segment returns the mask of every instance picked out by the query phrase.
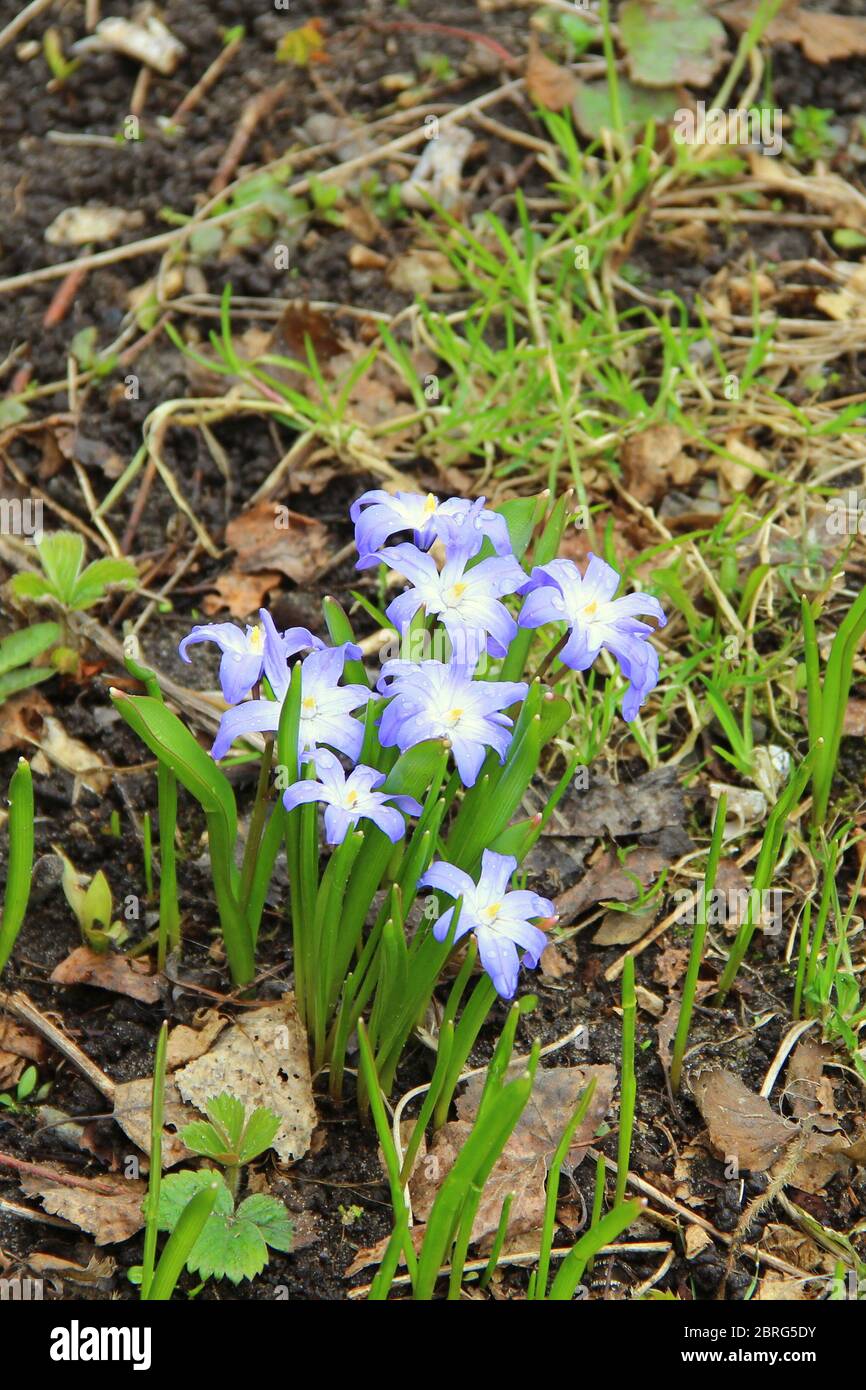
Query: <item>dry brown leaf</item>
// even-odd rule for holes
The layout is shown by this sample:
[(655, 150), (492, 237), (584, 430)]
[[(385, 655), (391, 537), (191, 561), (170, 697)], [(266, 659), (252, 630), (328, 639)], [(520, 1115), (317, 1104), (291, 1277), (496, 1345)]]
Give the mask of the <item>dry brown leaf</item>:
[(735, 1157), (741, 1169), (763, 1172), (772, 1165), (799, 1132), (799, 1127), (786, 1122), (775, 1112), (766, 1098), (755, 1094), (734, 1074), (725, 1070), (706, 1070), (691, 1079), (691, 1089), (708, 1129), (712, 1145), (724, 1158)]
[[(114, 1091), (113, 1119), (145, 1154), (149, 1154), (151, 1146), (151, 1117), (152, 1077), (148, 1076), (116, 1084)], [(165, 1088), (163, 1137), (162, 1142), (162, 1164), (165, 1169), (193, 1156), (179, 1138), (179, 1131), (188, 1124), (201, 1118), (198, 1111), (183, 1103), (173, 1079), (167, 1078)]]
[(570, 962), (556, 944), (550, 943), (542, 954), (540, 965), (540, 973), (548, 979), (559, 979), (571, 974), (573, 968)]
[(44, 1065), (48, 1056), (48, 1046), (42, 1038), (22, 1027), (10, 1018), (0, 1016), (0, 1092), (15, 1085), (28, 1064)]
[(67, 985), (77, 985), (84, 984), (124, 995), (149, 1004), (157, 1003), (160, 998), (159, 978), (150, 974), (146, 963), (114, 952), (98, 953), (83, 944), (57, 965), (50, 976), (51, 982)]
[(183, 1098), (204, 1111), (208, 1100), (226, 1091), (241, 1100), (248, 1109), (265, 1106), (281, 1117), (281, 1125), (272, 1146), (283, 1161), (299, 1159), (307, 1152), (317, 1118), (313, 1099), (306, 1034), (297, 1016), (293, 995), (287, 993), (279, 1003), (252, 1011), (224, 1032), (209, 1052), (176, 1071), (173, 1077)]
[[(44, 772), (49, 770), (48, 764), (54, 764), (73, 776), (77, 787), (79, 783), (99, 796), (104, 795), (111, 782), (111, 772), (105, 766), (104, 760), (92, 749), (80, 740), (68, 734), (62, 723), (51, 715), (44, 714), (38, 733), (31, 736), (29, 741), (36, 745), (43, 757)], [(32, 692), (28, 692), (28, 699), (32, 699)], [(33, 759), (35, 769), (38, 761)]]
[(606, 915), (592, 939), (593, 944), (604, 946), (617, 945), (630, 945), (638, 940), (650, 930), (655, 920), (655, 913), (635, 913), (610, 911)]
[(454, 290), (459, 282), (459, 275), (445, 254), (439, 251), (414, 248), (395, 258), (388, 266), (386, 277), (392, 288), (401, 292), (426, 298), (438, 290)]
[(733, 459), (719, 456), (718, 461), (719, 471), (734, 493), (744, 492), (750, 485), (755, 475), (754, 468), (767, 468), (767, 462), (761, 453), (744, 442), (740, 431), (730, 431), (725, 438), (725, 448), (729, 454), (734, 455)]
[(147, 1192), (146, 1182), (107, 1174), (93, 1179), (77, 1175), (75, 1187), (41, 1177), (23, 1176), (20, 1185), (26, 1195), (38, 1198), (46, 1212), (62, 1217), (93, 1236), (96, 1246), (127, 1240), (143, 1226), (142, 1202)]
[[(538, 1072), (532, 1095), (485, 1186), (473, 1226), (472, 1241), (491, 1239), (497, 1228), (505, 1195), (514, 1193), (508, 1229), (509, 1238), (538, 1231), (543, 1218), (546, 1174), (564, 1129), (574, 1111), (582, 1091), (594, 1077), (596, 1086), (587, 1116), (575, 1134), (567, 1162), (570, 1167), (577, 1166), (609, 1108), (615, 1082), (615, 1068), (609, 1064), (571, 1068), (553, 1068)], [(429, 1153), (418, 1167), (410, 1183), (413, 1208), (420, 1219), (427, 1219), (441, 1184), (453, 1166), (470, 1133), (484, 1085), (484, 1074), (472, 1078), (457, 1103), (458, 1119), (445, 1124), (436, 1135)]]
[(264, 571), (277, 571), (299, 585), (304, 585), (331, 555), (331, 544), (327, 528), (320, 522), (268, 501), (261, 501), (234, 519), (225, 529), (226, 544), (237, 552), (235, 568), (243, 572), (259, 575)]
[(566, 925), (582, 914), (590, 906), (595, 906), (601, 901), (629, 901), (634, 899), (636, 891), (636, 879), (644, 886), (651, 882), (666, 863), (665, 857), (657, 850), (640, 848), (627, 855), (624, 867), (612, 851), (607, 852), (592, 866), (584, 877), (555, 901), (560, 926)]
[(550, 59), (541, 52), (536, 36), (531, 36), (525, 78), (527, 91), (532, 100), (551, 111), (558, 112), (570, 106), (577, 92), (578, 86), (577, 80), (570, 71)]
[(639, 501), (646, 503), (655, 501), (664, 496), (673, 484), (681, 486), (689, 482), (699, 470), (697, 461), (681, 453), (683, 437), (678, 427), (668, 422), (650, 426), (626, 440), (620, 451), (620, 461), (627, 490)]
[[(783, 8), (770, 22), (763, 32), (763, 40), (771, 44), (794, 44), (800, 46), (804, 56), (809, 62), (822, 65), (839, 60), (848, 60), (866, 54), (866, 18), (813, 11), (788, 6)], [(738, 31), (746, 30), (754, 18), (758, 7), (757, 0), (735, 0), (716, 11), (717, 17)]]
[(844, 322), (866, 319), (866, 264), (857, 265), (852, 271), (849, 263), (842, 263), (851, 271), (844, 286), (839, 291), (820, 291), (815, 298), (816, 306), (834, 320)]
[(14, 749), (32, 745), (45, 716), (51, 711), (52, 707), (45, 696), (37, 688), (12, 696), (3, 702), (0, 724), (0, 753)]
[(275, 572), (238, 574), (230, 571), (217, 578), (213, 585), (214, 593), (206, 595), (202, 603), (202, 609), (209, 616), (228, 610), (232, 616), (244, 621), (267, 604), (268, 595), (280, 586), (281, 576)]
[(229, 1020), (211, 1008), (206, 1011), (199, 1027), (193, 1028), (186, 1025), (178, 1025), (170, 1033), (167, 1045), (166, 1062), (167, 1070), (171, 1071), (205, 1054), (211, 1047), (216, 1039), (228, 1024)]

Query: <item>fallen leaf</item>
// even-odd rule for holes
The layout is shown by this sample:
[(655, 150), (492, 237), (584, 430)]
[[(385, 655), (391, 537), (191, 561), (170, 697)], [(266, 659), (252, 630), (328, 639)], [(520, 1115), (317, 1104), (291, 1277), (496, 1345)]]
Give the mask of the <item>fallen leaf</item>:
[(46, 229), (44, 233), (45, 240), (52, 245), (72, 245), (101, 244), (115, 240), (124, 232), (140, 227), (144, 221), (144, 215), (138, 210), (131, 211), (99, 205), (82, 206), (63, 209)]
[(137, 1179), (128, 1179), (107, 1174), (93, 1179), (76, 1174), (74, 1187), (44, 1177), (23, 1176), (20, 1185), (26, 1195), (38, 1198), (46, 1212), (62, 1217), (92, 1235), (97, 1246), (128, 1240), (143, 1226), (142, 1202), (147, 1192), (147, 1183)]
[(630, 945), (641, 938), (653, 926), (655, 919), (655, 912), (635, 913), (611, 911), (606, 914), (592, 940), (593, 944), (604, 946), (617, 945)]
[(697, 461), (680, 452), (684, 436), (676, 425), (663, 423), (649, 427), (627, 439), (620, 450), (620, 461), (627, 490), (640, 501), (645, 503), (659, 500), (670, 488), (672, 483), (681, 486), (691, 481), (698, 469)]
[(196, 1059), (208, 1052), (218, 1036), (228, 1025), (229, 1020), (212, 1009), (207, 1009), (198, 1029), (181, 1024), (172, 1029), (167, 1042), (166, 1065), (168, 1071), (173, 1071), (178, 1067)]
[(608, 851), (593, 865), (581, 880), (556, 899), (556, 910), (559, 917), (559, 926), (566, 925), (581, 915), (590, 906), (595, 906), (601, 901), (631, 901), (636, 897), (637, 882), (646, 887), (666, 864), (665, 857), (656, 850), (638, 848), (626, 856), (624, 866), (613, 851)]
[(540, 971), (543, 976), (549, 979), (559, 979), (571, 974), (573, 967), (560, 949), (555, 944), (550, 943), (543, 952), (540, 963)]
[(641, 984), (636, 986), (636, 998), (638, 1006), (656, 1019), (661, 1019), (665, 1009), (664, 1002), (661, 997)]
[(718, 456), (718, 465), (719, 471), (734, 493), (744, 492), (752, 482), (757, 469), (767, 469), (767, 462), (763, 454), (745, 443), (739, 431), (729, 431), (725, 438), (725, 449), (733, 458)]
[(315, 18), (302, 25), (289, 30), (280, 39), (275, 55), (276, 61), (300, 67), (308, 67), (311, 61), (322, 61), (325, 57), (325, 39), (321, 21)]
[[(762, 41), (772, 44), (795, 44), (800, 46), (804, 56), (809, 62), (822, 65), (839, 60), (848, 60), (866, 53), (866, 18), (813, 11), (785, 6), (771, 21), (762, 32)], [(740, 33), (751, 25), (758, 7), (757, 0), (736, 0), (717, 10), (718, 17)]]
[(445, 254), (439, 251), (416, 248), (396, 257), (388, 266), (386, 278), (393, 289), (424, 298), (428, 297), (437, 290), (454, 290), (459, 282), (458, 273)]
[(164, 76), (170, 76), (186, 53), (185, 47), (171, 32), (156, 14), (146, 13), (132, 20), (114, 16), (105, 18), (97, 24), (95, 34), (98, 46), (114, 50), (138, 62), (150, 67)]
[(844, 285), (837, 291), (819, 291), (814, 299), (817, 307), (834, 320), (845, 322), (860, 320), (866, 317), (866, 265), (861, 261), (858, 265), (843, 261), (834, 263), (833, 270), (846, 277)]
[(796, 1118), (801, 1119), (807, 1116), (815, 1116), (815, 1123), (824, 1127), (827, 1123), (826, 1117), (833, 1117), (832, 1129), (838, 1129), (832, 1080), (824, 1074), (824, 1067), (833, 1057), (833, 1049), (809, 1037), (802, 1037), (798, 1043), (788, 1064), (785, 1091), (785, 1096)]
[(649, 835), (671, 826), (682, 826), (686, 820), (685, 799), (675, 768), (661, 768), (640, 775), (631, 781), (615, 783), (602, 773), (590, 770), (589, 785), (583, 789), (571, 788), (560, 804), (562, 811), (561, 821), (566, 823), (569, 833), (582, 837)]
[[(587, 1116), (577, 1130), (566, 1161), (569, 1170), (577, 1166), (610, 1107), (616, 1075), (614, 1065), (608, 1064), (575, 1068), (559, 1067), (538, 1072), (531, 1097), (485, 1186), (472, 1229), (472, 1241), (491, 1239), (498, 1226), (503, 1200), (510, 1191), (514, 1193), (508, 1229), (508, 1237), (531, 1234), (540, 1228), (544, 1212), (546, 1175), (564, 1129), (588, 1083), (595, 1077), (596, 1086)], [(452, 1167), (470, 1134), (484, 1086), (484, 1074), (472, 1078), (457, 1102), (458, 1120), (446, 1123), (436, 1134), (431, 1148), (410, 1181), (413, 1209), (420, 1219), (427, 1220), (440, 1186)]]
[(691, 1089), (708, 1129), (713, 1148), (725, 1158), (735, 1157), (741, 1169), (762, 1172), (770, 1167), (799, 1132), (799, 1127), (787, 1123), (775, 1112), (766, 1098), (753, 1094), (738, 1077), (726, 1070), (704, 1070), (690, 1080)]
[(551, 111), (559, 112), (571, 105), (577, 91), (577, 81), (570, 71), (548, 58), (540, 49), (537, 38), (533, 33), (530, 42), (525, 78), (527, 91), (532, 100)]
[(633, 81), (649, 87), (666, 87), (679, 84), (705, 88), (724, 62), (726, 55), (725, 31), (719, 20), (708, 14), (693, 0), (626, 0), (619, 12), (620, 40), (626, 53), (629, 74)]
[(57, 965), (50, 976), (52, 983), (68, 985), (87, 985), (125, 995), (145, 1003), (154, 1004), (160, 1000), (159, 978), (150, 974), (147, 964), (115, 952), (98, 953), (83, 944)]
[(237, 552), (235, 565), (240, 571), (259, 574), (266, 570), (281, 572), (296, 584), (305, 585), (331, 554), (330, 538), (326, 527), (319, 521), (289, 510), (285, 507), (263, 500), (239, 515), (227, 526), (225, 534), (226, 544)]
[(257, 613), (261, 607), (266, 606), (269, 594), (280, 586), (281, 576), (274, 571), (240, 574), (230, 571), (216, 578), (213, 584), (213, 593), (206, 595), (202, 603), (202, 609), (209, 616), (228, 610), (232, 617), (244, 620)]
[[(82, 785), (98, 796), (104, 795), (111, 782), (111, 772), (107, 769), (103, 760), (97, 753), (80, 740), (68, 734), (60, 720), (47, 714), (43, 717), (38, 734), (31, 735), (29, 742), (35, 744), (47, 760), (72, 775), (77, 786)], [(74, 791), (73, 801), (78, 795)]]
[[(113, 1119), (145, 1154), (151, 1154), (151, 1123), (152, 1077), (147, 1076), (127, 1082), (117, 1083), (114, 1088)], [(179, 1138), (179, 1132), (188, 1124), (201, 1118), (198, 1110), (184, 1104), (173, 1079), (169, 1077), (166, 1081), (164, 1103), (164, 1125), (162, 1143), (162, 1167), (169, 1168), (190, 1157), (191, 1153)]]
[[(658, 124), (666, 122), (682, 104), (681, 94), (677, 88), (650, 89), (633, 84), (627, 77), (621, 77), (618, 82), (621, 118), (624, 128), (644, 127), (650, 119)], [(604, 130), (612, 131), (616, 129), (616, 122), (611, 103), (609, 85), (605, 82), (580, 82), (572, 105), (576, 121), (582, 134), (592, 140), (600, 138)]]
[(183, 1098), (204, 1112), (208, 1100), (226, 1091), (241, 1100), (248, 1109), (265, 1106), (281, 1117), (281, 1124), (272, 1146), (283, 1161), (299, 1159), (307, 1152), (317, 1118), (313, 1099), (306, 1034), (298, 1018), (292, 994), (286, 994), (280, 1003), (250, 1012), (224, 1032), (209, 1052), (176, 1071), (173, 1077)]
[(45, 697), (35, 688), (24, 693), (13, 696), (3, 702), (0, 726), (0, 753), (34, 744), (36, 740), (35, 736), (41, 726), (45, 716), (51, 711), (52, 707)]

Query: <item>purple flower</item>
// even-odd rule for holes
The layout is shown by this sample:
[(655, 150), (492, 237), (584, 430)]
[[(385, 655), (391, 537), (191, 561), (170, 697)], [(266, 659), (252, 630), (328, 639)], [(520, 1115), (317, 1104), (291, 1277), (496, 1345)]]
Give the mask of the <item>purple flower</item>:
[[(498, 555), (508, 555), (512, 550), (505, 517), (483, 507), (484, 498), (473, 504), (466, 499), (452, 498), (442, 502), (432, 493), (422, 494), (399, 492), (392, 494), (380, 489), (374, 489), (365, 493), (352, 504), (349, 515), (355, 526), (355, 539), (360, 558), (359, 567), (375, 563), (376, 553), (393, 534), (407, 530), (413, 530), (415, 545), (426, 550), (443, 531), (443, 522), (459, 523), (467, 519), (471, 520), (473, 553), (479, 549), (485, 536), (489, 538)], [(443, 538), (448, 540), (449, 534), (446, 528)]]
[(219, 674), (222, 693), (228, 705), (236, 705), (259, 683), (264, 672), (271, 680), (271, 665), (275, 653), (283, 653), (283, 660), (305, 648), (320, 648), (325, 645), (305, 628), (294, 627), (279, 635), (269, 613), (263, 609), (259, 611), (260, 623), (242, 630), (232, 623), (204, 624), (195, 626), (179, 645), (179, 654), (184, 663), (192, 662), (186, 651), (191, 644), (212, 640), (222, 651)]
[[(350, 713), (368, 701), (373, 693), (366, 687), (359, 684), (339, 685), (345, 662), (354, 649), (348, 643), (335, 648), (321, 648), (308, 655), (301, 664), (301, 701), (298, 754), (325, 744), (342, 752), (354, 762), (360, 754), (363, 738), (363, 727)], [(269, 676), (276, 700), (262, 699), (247, 701), (227, 711), (222, 717), (212, 752), (214, 759), (222, 758), (237, 738), (252, 732), (277, 732), (282, 705), (288, 691), (290, 674), (287, 666), (282, 671), (276, 651)]]
[(623, 718), (633, 720), (645, 698), (658, 682), (660, 658), (648, 639), (656, 629), (638, 619), (638, 614), (650, 614), (662, 628), (667, 620), (658, 600), (641, 592), (613, 598), (620, 580), (617, 571), (591, 553), (583, 577), (574, 562), (561, 558), (534, 569), (524, 591), (527, 595), (518, 622), (522, 627), (537, 627), (547, 623), (565, 621), (571, 629), (568, 640), (559, 655), (564, 664), (578, 670), (589, 669), (603, 647), (615, 655), (629, 683), (623, 700)]
[(347, 777), (337, 758), (328, 749), (320, 749), (310, 756), (321, 779), (297, 781), (284, 792), (283, 801), (287, 811), (303, 803), (322, 800), (326, 805), (324, 820), (326, 839), (329, 844), (339, 844), (362, 817), (371, 820), (395, 843), (405, 834), (404, 814), (420, 815), (423, 807), (411, 796), (387, 793), (376, 790), (385, 780), (385, 774), (363, 764), (357, 765)]
[(466, 568), (470, 556), (462, 546), (447, 559), (440, 573), (432, 556), (407, 542), (381, 550), (376, 558), (403, 574), (413, 586), (393, 600), (387, 610), (387, 617), (402, 634), (421, 607), (429, 615), (438, 616), (449, 637), (458, 660), (463, 664), (477, 661), (485, 645), (493, 656), (503, 657), (517, 630), (516, 622), (500, 600), (502, 596), (515, 593), (527, 582), (525, 573), (513, 555), (490, 557)]
[[(529, 922), (530, 918), (551, 918), (555, 916), (554, 903), (530, 891), (510, 891), (508, 886), (517, 864), (516, 858), (485, 850), (482, 856), (481, 874), (477, 883), (463, 870), (442, 861), (434, 863), (419, 880), (419, 886), (443, 891), (455, 899), (463, 898), (455, 940), (471, 932), (475, 933), (482, 965), (502, 998), (511, 999), (516, 991), (520, 963), (535, 969), (548, 942), (544, 932)], [(432, 928), (437, 941), (446, 940), (455, 910), (451, 906), (440, 916)]]
[(503, 762), (511, 740), (512, 720), (501, 711), (506, 707), (525, 698), (528, 686), (521, 682), (472, 680), (473, 667), (428, 660), (419, 663), (394, 660), (385, 663), (377, 688), (381, 693), (392, 697), (380, 720), (379, 739), (383, 747), (396, 745), (402, 752), (423, 741), (438, 737), (450, 740), (459, 775), (464, 785), (471, 786), (475, 783), (488, 747), (493, 748)]

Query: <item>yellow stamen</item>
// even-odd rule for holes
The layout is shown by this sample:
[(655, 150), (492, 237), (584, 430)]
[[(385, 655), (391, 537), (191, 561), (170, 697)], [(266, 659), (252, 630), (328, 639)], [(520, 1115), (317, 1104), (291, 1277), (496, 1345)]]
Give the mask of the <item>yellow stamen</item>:
[(430, 515), (435, 511), (438, 504), (435, 495), (431, 493), (428, 493), (424, 505), (424, 515)]
[(316, 707), (316, 702), (314, 698), (307, 696), (302, 701), (302, 708), (306, 711), (313, 711)]
[(597, 611), (598, 605), (597, 601), (593, 601), (585, 606), (584, 612), (586, 616), (592, 616)]
[(263, 650), (264, 642), (264, 631), (262, 625), (255, 625), (249, 635), (249, 645), (252, 652), (258, 653)]

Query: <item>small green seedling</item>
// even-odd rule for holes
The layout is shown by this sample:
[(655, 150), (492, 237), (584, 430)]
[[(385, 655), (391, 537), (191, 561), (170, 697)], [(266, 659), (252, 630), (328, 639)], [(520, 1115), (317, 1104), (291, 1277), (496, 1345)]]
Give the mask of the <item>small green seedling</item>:
[(6, 885), (0, 922), (0, 974), (5, 968), (23, 924), (30, 893), (34, 851), (34, 801), (31, 770), (27, 761), (21, 758), (10, 782), (8, 826), (9, 847)]
[(173, 1232), (186, 1207), (200, 1192), (210, 1189), (216, 1179), (217, 1187), (213, 1208), (185, 1263), (188, 1271), (201, 1277), (227, 1278), (235, 1284), (258, 1275), (269, 1261), (268, 1247), (288, 1253), (292, 1247), (293, 1227), (280, 1200), (265, 1194), (253, 1194), (236, 1203), (242, 1167), (264, 1152), (271, 1144), (280, 1126), (280, 1119), (266, 1108), (257, 1108), (247, 1117), (243, 1103), (225, 1092), (207, 1103), (208, 1120), (192, 1122), (180, 1135), (188, 1148), (220, 1165), (225, 1173), (217, 1174), (209, 1168), (172, 1173), (162, 1180), (159, 1196), (158, 1227)]
[(90, 878), (77, 869), (59, 847), (55, 845), (53, 849), (63, 861), (62, 887), (67, 900), (79, 923), (85, 944), (98, 953), (103, 953), (123, 945), (129, 934), (127, 929), (119, 919), (112, 920), (113, 908), (111, 889), (104, 872), (100, 870)]
[(47, 679), (55, 673), (51, 666), (35, 667), (29, 664), (45, 653), (60, 638), (60, 626), (53, 621), (33, 625), (13, 633), (0, 640), (0, 704), (12, 695), (29, 688)]
[(103, 557), (84, 567), (85, 547), (83, 537), (71, 532), (60, 532), (44, 536), (36, 546), (43, 573), (27, 571), (16, 574), (10, 583), (15, 597), (58, 606), (67, 613), (84, 611), (103, 601), (112, 585), (131, 589), (137, 581), (137, 570), (132, 562), (123, 558)]
[(36, 1067), (31, 1065), (24, 1070), (18, 1081), (14, 1094), (6, 1093), (0, 1094), (0, 1107), (15, 1113), (21, 1113), (31, 1106), (41, 1103), (47, 1096), (50, 1091), (51, 1083), (47, 1082), (37, 1088), (38, 1074)]

